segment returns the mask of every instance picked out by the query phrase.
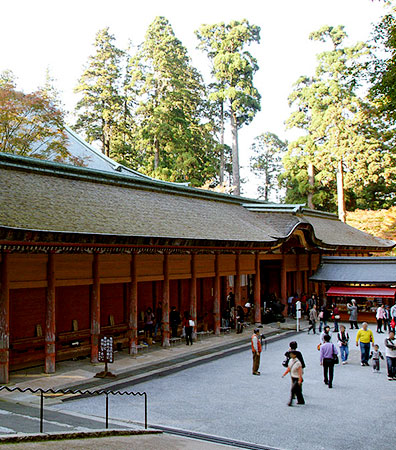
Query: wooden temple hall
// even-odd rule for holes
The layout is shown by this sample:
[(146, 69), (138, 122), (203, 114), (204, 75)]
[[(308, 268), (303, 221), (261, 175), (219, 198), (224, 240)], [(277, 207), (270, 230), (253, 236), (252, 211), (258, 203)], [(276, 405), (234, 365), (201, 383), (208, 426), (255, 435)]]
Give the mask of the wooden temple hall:
[(97, 362), (99, 335), (112, 335), (118, 345), (128, 349), (130, 355), (137, 354), (143, 312), (162, 303), (162, 346), (168, 347), (170, 339), (169, 314), (173, 305), (182, 313), (188, 310), (198, 330), (205, 326), (216, 334), (220, 333), (221, 316), (229, 290), (233, 289), (236, 305), (254, 304), (254, 322), (261, 322), (261, 304), (266, 293), (275, 294), (283, 303), (292, 292), (311, 292), (322, 287), (319, 283), (310, 285), (308, 279), (315, 271), (322, 255), (367, 256), (388, 250), (395, 243), (370, 236), (339, 221), (336, 216), (307, 209), (300, 205), (280, 205), (207, 191), (155, 180), (132, 171), (96, 170), (0, 153), (0, 383), (8, 383), (10, 370), (42, 364), (46, 373), (54, 373), (57, 361), (89, 354), (92, 362)]

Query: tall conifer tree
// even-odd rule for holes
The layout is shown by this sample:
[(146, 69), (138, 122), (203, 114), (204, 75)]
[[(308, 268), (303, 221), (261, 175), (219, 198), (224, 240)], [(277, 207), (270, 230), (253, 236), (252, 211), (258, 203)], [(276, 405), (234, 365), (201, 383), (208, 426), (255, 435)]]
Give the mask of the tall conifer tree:
[(82, 94), (81, 98), (76, 107), (77, 119), (74, 129), (84, 131), (89, 142), (98, 141), (102, 142), (102, 151), (109, 157), (112, 140), (117, 133), (123, 111), (124, 103), (120, 90), (122, 79), (122, 68), (121, 61), (125, 53), (114, 45), (115, 37), (109, 33), (109, 28), (105, 28), (96, 33), (95, 44), (95, 54), (89, 57), (87, 67), (81, 77), (75, 91)]
[(150, 175), (172, 181), (186, 181), (194, 185), (201, 185), (215, 173), (215, 149), (212, 126), (206, 117), (207, 107), (205, 100), (206, 91), (201, 76), (192, 65), (186, 49), (175, 35), (171, 26), (165, 17), (157, 17), (149, 27), (144, 40), (134, 57), (132, 57), (128, 69), (128, 104), (136, 122), (132, 145), (138, 148), (134, 152), (140, 155), (141, 169)]
[(222, 23), (210, 25), (202, 25), (196, 34), (200, 42), (199, 47), (208, 54), (213, 66), (212, 73), (218, 83), (218, 89), (210, 95), (212, 100), (222, 102), (226, 101), (228, 105), (228, 112), (231, 124), (232, 140), (232, 166), (234, 191), (235, 195), (240, 195), (240, 176), (238, 138), (238, 129), (244, 125), (250, 123), (260, 108), (260, 96), (253, 84), (253, 76), (258, 69), (257, 60), (244, 48), (249, 44), (260, 41), (260, 27), (251, 24), (245, 19), (241, 21), (233, 21), (228, 24)]

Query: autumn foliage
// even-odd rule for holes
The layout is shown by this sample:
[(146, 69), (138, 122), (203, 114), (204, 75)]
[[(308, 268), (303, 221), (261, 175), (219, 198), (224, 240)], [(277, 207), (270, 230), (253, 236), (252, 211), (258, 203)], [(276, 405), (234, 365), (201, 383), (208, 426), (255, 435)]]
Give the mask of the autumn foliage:
[(64, 113), (58, 109), (48, 97), (39, 91), (27, 94), (16, 90), (12, 80), (3, 80), (0, 84), (0, 151), (25, 156), (32, 156), (41, 159), (49, 159), (60, 162), (70, 162), (74, 164), (79, 164), (70, 154), (67, 149), (67, 136), (64, 130)]

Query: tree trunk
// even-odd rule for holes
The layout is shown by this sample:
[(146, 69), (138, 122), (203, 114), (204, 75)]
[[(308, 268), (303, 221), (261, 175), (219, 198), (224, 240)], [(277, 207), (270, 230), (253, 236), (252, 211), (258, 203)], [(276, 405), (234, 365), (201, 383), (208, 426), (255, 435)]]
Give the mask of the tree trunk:
[(154, 169), (157, 169), (159, 166), (159, 162), (160, 156), (159, 151), (160, 153), (159, 146), (159, 142), (157, 138), (155, 136), (154, 141)]
[[(308, 166), (308, 180), (310, 188), (313, 188), (314, 186), (314, 167), (312, 163), (309, 163)], [(310, 190), (308, 193), (307, 200), (308, 206), (310, 209), (314, 209), (313, 197), (313, 193), (311, 189)]]
[(269, 180), (268, 167), (268, 163), (265, 172), (265, 177), (264, 194), (264, 200), (267, 201), (268, 201), (269, 191)]
[(225, 165), (224, 143), (224, 103), (222, 100), (221, 104), (220, 121), (220, 170), (219, 174), (220, 184), (224, 183)]
[(233, 174), (232, 174), (234, 190), (232, 194), (240, 196), (240, 174), (239, 159), (238, 136), (237, 120), (235, 111), (231, 107), (231, 122), (232, 144), (232, 166)]
[(340, 220), (345, 223), (346, 221), (346, 215), (345, 198), (344, 194), (343, 175), (343, 162), (341, 157), (338, 163), (337, 182), (337, 188), (338, 210), (338, 215)]

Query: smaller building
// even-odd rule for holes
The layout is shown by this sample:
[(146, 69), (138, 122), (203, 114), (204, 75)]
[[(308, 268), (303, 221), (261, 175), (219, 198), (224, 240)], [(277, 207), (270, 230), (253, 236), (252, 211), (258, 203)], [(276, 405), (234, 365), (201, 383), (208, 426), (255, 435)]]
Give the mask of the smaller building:
[(341, 320), (348, 320), (347, 308), (347, 304), (353, 297), (356, 301), (359, 309), (359, 321), (366, 321), (371, 322), (375, 321), (375, 311), (380, 304), (392, 306), (395, 302), (396, 288), (396, 257), (351, 257), (323, 256), (321, 263), (316, 272), (310, 279), (313, 282), (325, 284), (326, 289), (327, 303), (336, 303), (339, 308), (341, 315)]

